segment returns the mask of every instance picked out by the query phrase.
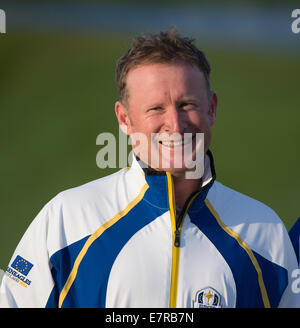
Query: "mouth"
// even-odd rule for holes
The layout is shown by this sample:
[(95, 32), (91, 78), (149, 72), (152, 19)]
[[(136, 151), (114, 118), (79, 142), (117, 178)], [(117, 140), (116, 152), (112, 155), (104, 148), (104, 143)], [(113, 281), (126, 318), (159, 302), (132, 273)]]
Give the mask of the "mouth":
[(186, 137), (181, 138), (183, 139), (177, 140), (160, 140), (158, 141), (162, 146), (171, 148), (184, 146), (190, 143), (194, 140), (194, 136), (188, 138)]

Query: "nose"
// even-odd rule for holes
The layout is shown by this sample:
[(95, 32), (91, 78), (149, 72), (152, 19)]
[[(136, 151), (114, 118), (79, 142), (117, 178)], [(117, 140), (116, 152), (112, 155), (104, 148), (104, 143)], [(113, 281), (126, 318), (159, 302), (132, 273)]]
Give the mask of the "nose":
[(167, 110), (165, 114), (164, 131), (170, 133), (183, 133), (185, 128), (185, 123), (184, 119), (181, 114), (179, 109), (174, 106), (170, 106)]

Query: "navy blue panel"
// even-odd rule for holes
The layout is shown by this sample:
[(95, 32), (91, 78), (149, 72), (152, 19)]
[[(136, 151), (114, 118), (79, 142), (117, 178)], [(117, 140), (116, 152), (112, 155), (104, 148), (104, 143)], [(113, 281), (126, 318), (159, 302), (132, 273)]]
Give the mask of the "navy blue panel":
[(166, 175), (145, 175), (145, 178), (149, 187), (151, 191), (145, 194), (144, 198), (152, 204), (161, 208), (168, 210), (169, 208), (168, 190), (167, 177)]
[(300, 263), (300, 248), (299, 244), (300, 240), (300, 216), (289, 232), (289, 235), (291, 239), (294, 249), (295, 250), (298, 262), (298, 266)]
[[(103, 232), (100, 237), (94, 241), (81, 261), (76, 278), (69, 291), (63, 303), (63, 307), (105, 307), (107, 284), (112, 266), (117, 256), (124, 246), (133, 235), (166, 211), (153, 207), (149, 203), (142, 200), (125, 216), (118, 221), (112, 226)], [(149, 196), (150, 188), (145, 194), (145, 197)]]
[(58, 306), (59, 295), (59, 291), (56, 285), (55, 284), (48, 299), (47, 303), (45, 307), (48, 308), (57, 308)]
[(58, 301), (59, 295), (64, 286), (73, 267), (75, 261), (78, 255), (85, 243), (89, 236), (86, 237), (58, 251), (51, 256), (50, 261), (53, 266), (51, 270), (52, 275), (55, 285), (48, 300), (46, 307), (58, 307)]
[(259, 254), (253, 251), (252, 251), (256, 258), (259, 264), (262, 271), (263, 278), (265, 285), (269, 298), (271, 307), (278, 307), (281, 297), (284, 291), (288, 284), (288, 273), (286, 269), (270, 261), (263, 257)]
[(235, 238), (232, 237), (228, 234), (220, 227), (215, 218), (206, 205), (201, 201), (201, 198), (199, 203), (198, 197), (197, 197), (188, 212), (192, 222), (199, 228), (214, 245), (222, 255), (229, 266), (232, 272), (235, 281), (237, 294), (236, 299), (236, 307), (241, 308), (250, 307), (255, 308), (264, 307), (261, 293), (258, 281), (258, 275), (246, 251), (239, 245)]

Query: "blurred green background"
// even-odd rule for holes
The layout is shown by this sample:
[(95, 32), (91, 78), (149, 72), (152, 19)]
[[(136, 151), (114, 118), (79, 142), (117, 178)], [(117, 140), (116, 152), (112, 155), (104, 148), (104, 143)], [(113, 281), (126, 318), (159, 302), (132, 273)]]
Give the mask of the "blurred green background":
[[(116, 61), (130, 45), (132, 35), (144, 32), (139, 25), (126, 34), (117, 31), (101, 30), (67, 30), (22, 26), (22, 24), (8, 25), (14, 12), (7, 9), (7, 33), (0, 35), (0, 72), (1, 160), (0, 165), (1, 185), (0, 268), (5, 268), (18, 242), (30, 223), (45, 204), (60, 191), (76, 186), (112, 173), (114, 169), (99, 169), (96, 164), (96, 155), (101, 146), (96, 146), (96, 136), (102, 132), (113, 132), (117, 137), (118, 127), (114, 112), (114, 103), (119, 97), (113, 80)], [(300, 44), (300, 33), (290, 43), (279, 48), (256, 46), (240, 47), (238, 43), (218, 42), (213, 39), (200, 39), (196, 31), (187, 36), (194, 37), (198, 46), (204, 50), (212, 66), (212, 86), (219, 95), (217, 122), (214, 128), (212, 150), (214, 155), (218, 180), (226, 185), (261, 201), (273, 208), (280, 215), (288, 230), (300, 214), (299, 198), (300, 182), (299, 165), (300, 161), (299, 144), (300, 99), (299, 94), (300, 61), (298, 48), (292, 49), (293, 41)], [(155, 26), (156, 30), (177, 24), (169, 22)], [(286, 11), (288, 29), (290, 22), (290, 12)], [(211, 20), (215, 19), (212, 11)]]

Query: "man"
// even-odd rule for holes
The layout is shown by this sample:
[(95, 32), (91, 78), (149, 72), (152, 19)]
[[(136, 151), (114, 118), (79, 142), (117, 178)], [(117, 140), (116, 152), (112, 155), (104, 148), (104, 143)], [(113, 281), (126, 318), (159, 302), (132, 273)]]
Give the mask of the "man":
[[(204, 54), (187, 38), (180, 37), (175, 29), (157, 35), (143, 36), (136, 38), (131, 48), (118, 60), (116, 77), (121, 99), (115, 103), (115, 110), (120, 127), (131, 137), (135, 154), (131, 168), (121, 170), (114, 174), (59, 194), (45, 206), (30, 226), (17, 248), (8, 267), (1, 289), (1, 306), (40, 307), (256, 307), (298, 306), (297, 301), (291, 291), (290, 273), (296, 266), (296, 257), (284, 225), (271, 209), (259, 202), (230, 189), (215, 181), (215, 172), (212, 154), (209, 150), (212, 127), (216, 119), (217, 96), (209, 84), (210, 66)], [(202, 149), (206, 155), (201, 158), (197, 157)], [(197, 159), (194, 169), (190, 164)], [(204, 144), (198, 136), (204, 135)], [(190, 151), (185, 152), (188, 144)]]

